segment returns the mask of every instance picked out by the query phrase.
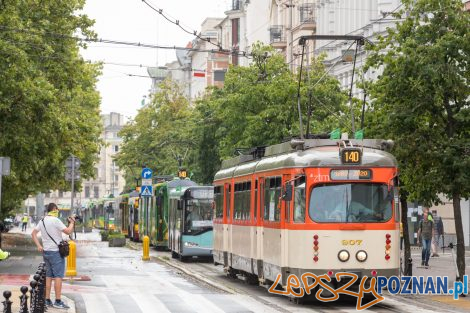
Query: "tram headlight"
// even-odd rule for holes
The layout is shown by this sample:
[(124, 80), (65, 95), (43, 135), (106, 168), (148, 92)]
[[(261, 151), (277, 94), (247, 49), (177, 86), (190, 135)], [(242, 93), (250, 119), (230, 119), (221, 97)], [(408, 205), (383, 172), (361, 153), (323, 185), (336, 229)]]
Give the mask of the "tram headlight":
[(356, 258), (359, 262), (363, 262), (367, 260), (367, 253), (363, 250), (361, 250), (356, 253)]
[(350, 256), (349, 252), (345, 250), (341, 250), (338, 254), (338, 259), (343, 262), (344, 262), (348, 261)]
[(191, 242), (184, 242), (184, 246), (188, 247), (192, 247), (199, 246), (197, 243)]

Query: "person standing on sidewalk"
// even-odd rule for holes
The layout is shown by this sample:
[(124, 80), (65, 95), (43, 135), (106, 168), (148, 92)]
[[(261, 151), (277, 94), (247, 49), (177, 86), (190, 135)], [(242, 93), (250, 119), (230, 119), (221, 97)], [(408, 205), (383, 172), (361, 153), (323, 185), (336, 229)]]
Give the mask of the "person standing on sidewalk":
[(421, 265), (427, 268), (429, 267), (429, 262), (431, 246), (431, 241), (433, 236), (434, 228), (434, 223), (432, 218), (430, 218), (429, 212), (429, 208), (425, 208), (423, 211), (423, 217), (420, 221), (418, 229), (418, 244), (420, 244), (420, 239), (421, 237), (422, 249), (422, 260)]
[[(41, 220), (37, 224), (32, 233), (32, 238), (36, 245), (39, 252), (43, 252), (43, 257), (46, 264), (46, 305), (58, 308), (68, 309), (69, 308), (61, 299), (62, 282), (65, 272), (65, 259), (60, 255), (58, 246), (56, 243), (62, 242), (62, 233), (69, 235), (72, 233), (75, 221), (73, 217), (68, 217), (69, 223), (68, 228), (58, 219), (59, 211), (57, 205), (53, 203), (50, 203), (47, 208), (48, 214)], [(51, 288), (53, 279), (54, 281), (55, 301), (53, 304), (50, 298)], [(42, 247), (39, 241), (37, 235), (40, 231), (41, 234), (43, 245)]]
[(432, 253), (431, 257), (439, 257), (438, 250), (440, 237), (444, 235), (444, 228), (443, 224), (442, 219), (441, 217), (437, 215), (437, 211), (435, 210), (433, 211), (434, 221), (434, 230), (432, 244)]
[(28, 217), (27, 213), (24, 213), (24, 216), (22, 218), (22, 231), (26, 232), (28, 221)]

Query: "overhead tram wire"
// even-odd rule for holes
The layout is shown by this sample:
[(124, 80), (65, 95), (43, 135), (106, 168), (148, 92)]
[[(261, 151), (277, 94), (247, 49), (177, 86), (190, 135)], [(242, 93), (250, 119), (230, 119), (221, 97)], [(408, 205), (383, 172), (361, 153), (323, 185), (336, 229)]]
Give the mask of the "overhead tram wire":
[(192, 51), (214, 53), (218, 53), (230, 55), (235, 55), (244, 57), (251, 58), (251, 54), (248, 54), (244, 52), (236, 51), (232, 51), (225, 49), (221, 50), (213, 49), (204, 49), (183, 47), (173, 46), (165, 46), (145, 43), (137, 42), (131, 42), (118, 40), (114, 40), (99, 38), (84, 38), (73, 36), (66, 35), (50, 32), (39, 32), (28, 29), (13, 28), (0, 25), (0, 31), (8, 31), (25, 33), (33, 35), (38, 35), (48, 37), (63, 39), (69, 39), (89, 43), (102, 43), (116, 45), (133, 46), (135, 47), (148, 48), (170, 50), (175, 50)]

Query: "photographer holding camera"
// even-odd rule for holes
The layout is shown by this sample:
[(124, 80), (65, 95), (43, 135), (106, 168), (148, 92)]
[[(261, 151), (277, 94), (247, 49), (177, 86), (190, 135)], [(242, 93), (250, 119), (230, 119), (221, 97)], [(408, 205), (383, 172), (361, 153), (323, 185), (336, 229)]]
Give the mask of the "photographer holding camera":
[[(46, 264), (46, 305), (58, 308), (68, 309), (69, 308), (61, 299), (62, 280), (65, 273), (65, 259), (59, 250), (59, 246), (62, 245), (62, 233), (69, 235), (73, 232), (75, 221), (74, 217), (68, 217), (69, 225), (66, 227), (58, 217), (59, 215), (59, 209), (55, 203), (50, 203), (47, 207), (48, 214), (41, 220), (37, 224), (32, 233), (32, 238), (36, 245), (39, 252), (43, 252), (43, 257)], [(55, 301), (53, 304), (50, 298), (52, 280), (54, 280)], [(40, 232), (42, 238), (43, 246), (41, 246), (37, 236), (38, 232)]]

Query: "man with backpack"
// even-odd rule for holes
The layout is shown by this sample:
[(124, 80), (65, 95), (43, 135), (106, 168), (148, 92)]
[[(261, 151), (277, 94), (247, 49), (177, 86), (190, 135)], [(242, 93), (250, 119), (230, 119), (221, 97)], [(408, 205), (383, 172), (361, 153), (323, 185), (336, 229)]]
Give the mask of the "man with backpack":
[(432, 217), (429, 212), (429, 208), (425, 207), (423, 211), (423, 218), (420, 220), (418, 228), (418, 244), (420, 244), (420, 239), (421, 237), (422, 249), (422, 260), (421, 265), (428, 269), (429, 265), (429, 260), (431, 252), (431, 243), (434, 231), (434, 221)]
[[(68, 217), (69, 223), (67, 228), (58, 217), (59, 213), (57, 205), (51, 202), (47, 207), (47, 216), (38, 222), (32, 233), (32, 238), (36, 245), (39, 252), (43, 252), (43, 257), (46, 264), (46, 305), (58, 308), (68, 309), (69, 308), (61, 299), (62, 280), (65, 273), (65, 258), (59, 253), (59, 244), (62, 240), (62, 233), (69, 235), (73, 232), (75, 221), (73, 217)], [(52, 280), (54, 280), (55, 301), (53, 304), (50, 298)], [(41, 246), (37, 236), (40, 231), (43, 245)]]
[(439, 257), (438, 250), (440, 237), (444, 235), (444, 229), (443, 222), (441, 217), (437, 215), (437, 211), (433, 209), (434, 223), (434, 233), (432, 243), (432, 253), (431, 257)]

